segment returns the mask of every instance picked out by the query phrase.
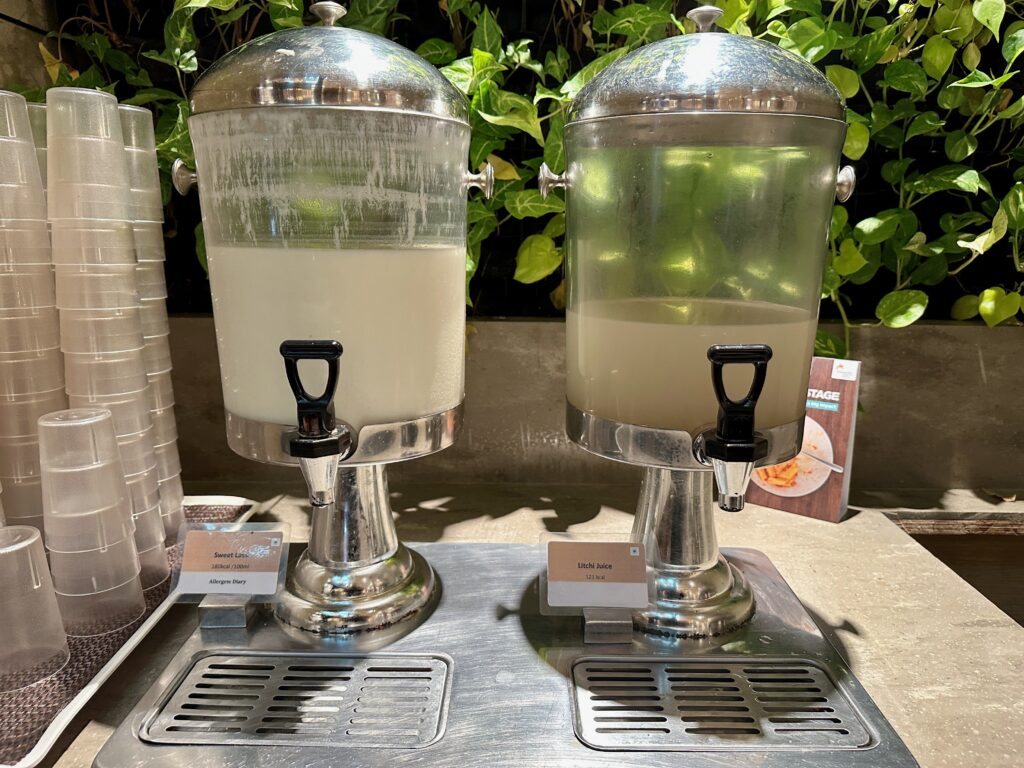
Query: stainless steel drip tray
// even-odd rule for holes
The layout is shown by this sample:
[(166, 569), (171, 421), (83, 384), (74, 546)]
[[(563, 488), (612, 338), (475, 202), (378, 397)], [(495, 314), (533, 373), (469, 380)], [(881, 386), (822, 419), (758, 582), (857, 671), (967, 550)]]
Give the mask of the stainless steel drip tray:
[(371, 656), (313, 654), (213, 653), (199, 657), (171, 689), (139, 732), (141, 738), (150, 743), (208, 745), (298, 745), (358, 748), (414, 748), (427, 746), (442, 735), (447, 701), (450, 659), (435, 655), (375, 654)]
[(631, 644), (584, 646), (580, 617), (541, 615), (539, 580), (545, 548), (526, 544), (413, 544), (434, 567), (444, 588), (434, 614), (409, 634), (382, 647), (372, 637), (350, 640), (317, 636), (281, 625), (264, 610), (244, 629), (197, 630), (100, 751), (96, 767), (283, 768), (401, 768), (723, 768), (911, 768), (916, 762), (849, 668), (765, 555), (751, 550), (727, 549), (723, 552), (749, 580), (758, 604), (752, 621), (727, 637), (676, 642), (634, 635)]
[(684, 658), (669, 660), (654, 658), (583, 657), (573, 664), (576, 735), (587, 745), (601, 750), (680, 751), (764, 751), (822, 749), (862, 749), (872, 746), (873, 738), (851, 702), (835, 685), (826, 671), (812, 660), (796, 658)]

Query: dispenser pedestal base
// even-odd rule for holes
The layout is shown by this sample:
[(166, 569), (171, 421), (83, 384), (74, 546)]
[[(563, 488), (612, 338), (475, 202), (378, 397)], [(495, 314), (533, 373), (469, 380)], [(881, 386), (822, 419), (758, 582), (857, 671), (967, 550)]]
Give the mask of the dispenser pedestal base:
[(911, 768), (916, 762), (832, 645), (765, 556), (752, 550), (726, 549), (725, 554), (749, 585), (758, 606), (750, 622), (719, 638), (674, 639), (635, 632), (630, 643), (584, 646), (581, 617), (540, 615), (538, 585), (544, 559), (542, 546), (428, 543), (417, 547), (429, 558), (445, 588), (431, 619), (384, 649), (374, 649), (375, 631), (349, 636), (321, 636), (293, 630), (265, 611), (246, 629), (197, 630), (103, 748), (95, 763), (100, 767), (188, 765), (192, 768), (231, 766), (381, 766), (568, 768), (710, 768), (756, 766), (763, 768)]
[(292, 570), (287, 589), (283, 590), (274, 611), (278, 619), (288, 625), (311, 633), (331, 635), (373, 635), (375, 641), (393, 642), (414, 629), (429, 616), (439, 597), (435, 574), (427, 561), (415, 551), (399, 544), (394, 554), (378, 562), (336, 570), (329, 569), (309, 559), (305, 551)]

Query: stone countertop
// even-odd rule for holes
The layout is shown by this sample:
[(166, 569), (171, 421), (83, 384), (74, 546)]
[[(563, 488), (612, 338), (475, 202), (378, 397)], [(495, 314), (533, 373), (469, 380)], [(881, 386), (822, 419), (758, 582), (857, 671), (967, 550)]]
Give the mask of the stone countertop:
[[(750, 506), (742, 513), (716, 515), (720, 545), (752, 547), (766, 553), (850, 664), (856, 675), (924, 768), (951, 768), (968, 765), (1013, 766), (1024, 764), (1024, 630), (877, 510), (863, 510), (837, 525)], [(637, 489), (627, 486), (564, 486), (450, 485), (406, 485), (391, 493), (400, 535), (407, 541), (540, 543), (549, 533), (624, 534), (630, 530)], [(195, 612), (181, 607), (159, 639), (150, 637), (98, 694), (73, 728), (82, 730), (53, 763), (64, 768), (90, 766), (97, 751), (188, 633)], [(294, 539), (304, 535), (308, 519), (302, 499), (285, 495), (266, 500), (254, 520), (290, 521)]]

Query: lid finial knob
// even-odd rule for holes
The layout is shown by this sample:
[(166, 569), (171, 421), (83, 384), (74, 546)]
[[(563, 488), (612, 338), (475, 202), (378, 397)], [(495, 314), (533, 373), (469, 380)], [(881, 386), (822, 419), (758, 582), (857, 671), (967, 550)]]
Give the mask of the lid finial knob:
[(686, 13), (686, 17), (695, 22), (700, 33), (710, 32), (719, 18), (723, 15), (724, 10), (712, 5), (703, 5), (691, 10)]
[(331, 27), (347, 13), (346, 9), (338, 3), (327, 0), (311, 4), (309, 10), (318, 17), (324, 26)]

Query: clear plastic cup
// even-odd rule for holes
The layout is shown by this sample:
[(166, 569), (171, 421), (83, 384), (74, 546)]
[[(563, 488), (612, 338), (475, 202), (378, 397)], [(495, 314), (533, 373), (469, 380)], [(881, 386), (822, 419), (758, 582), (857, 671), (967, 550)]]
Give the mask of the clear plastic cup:
[(144, 344), (143, 355), (145, 362), (147, 374), (153, 375), (160, 373), (172, 371), (172, 362), (169, 344), (169, 334), (164, 336), (144, 337)]
[(19, 399), (32, 394), (48, 392), (64, 387), (64, 374), (62, 358), (59, 348), (50, 348), (36, 351), (0, 353), (0, 398), (9, 399)]
[(0, 691), (10, 691), (26, 686), (61, 669), (69, 658), (68, 645), (39, 530), (25, 526), (0, 527), (0, 615), (3, 619), (0, 623)]
[[(166, 547), (162, 538), (160, 543), (148, 550), (139, 552), (140, 570), (140, 579), (143, 589), (147, 590), (164, 582), (169, 575), (170, 571)], [(161, 523), (161, 533), (164, 531)]]
[(14, 437), (31, 436), (37, 434), (37, 423), (40, 416), (67, 408), (67, 397), (62, 386), (60, 388), (47, 391), (15, 396), (0, 396), (0, 437)]
[(186, 521), (184, 510), (184, 495), (180, 475), (176, 475), (159, 482), (159, 491), (161, 511), (165, 529), (167, 546), (177, 545), (180, 528)]
[(59, 309), (111, 309), (139, 307), (138, 285), (135, 265), (81, 265), (59, 264), (55, 266), (56, 288), (56, 304)]
[[(31, 524), (42, 530), (43, 526), (42, 520), (43, 516), (42, 505), (41, 482), (38, 476), (13, 477), (4, 475), (0, 479), (0, 483), (3, 487), (3, 502), (8, 525), (21, 524)], [(28, 519), (34, 522), (27, 523)]]
[(163, 262), (166, 257), (162, 222), (136, 221), (133, 226), (137, 260), (139, 262)]
[(147, 375), (147, 379), (150, 387), (149, 393), (151, 410), (163, 410), (171, 407), (175, 404), (173, 387), (170, 370)]
[(121, 460), (111, 412), (101, 408), (78, 408), (49, 414), (38, 420), (38, 435), (41, 465), (45, 468), (74, 470), (116, 464)]
[(28, 264), (43, 265), (51, 263), (49, 232), (45, 220), (31, 220), (0, 218), (0, 264)]
[[(125, 478), (119, 460), (80, 468), (52, 468), (41, 462), (40, 469), (43, 494), (44, 514), (67, 515), (85, 515), (94, 513), (115, 516), (115, 512), (107, 510), (119, 510), (130, 515), (131, 509)], [(101, 546), (105, 540), (100, 540), (95, 546)]]
[(158, 480), (165, 481), (173, 477), (181, 475), (181, 465), (176, 440), (162, 445), (155, 446), (154, 451), (156, 457)]
[(0, 91), (0, 210), (6, 218), (33, 219), (45, 220), (45, 197), (33, 140), (27, 105), (23, 96), (5, 91)]
[(42, 184), (45, 190), (47, 178), (46, 151), (47, 147), (46, 124), (46, 105), (39, 103), (28, 103), (27, 107), (33, 142), (39, 167)]
[(145, 613), (145, 600), (139, 576), (137, 573), (133, 578), (114, 588), (102, 592), (80, 595), (68, 595), (57, 591), (56, 596), (66, 633), (70, 636), (92, 636), (104, 634), (124, 628), (139, 619)]
[(118, 586), (138, 575), (139, 567), (137, 548), (133, 537), (128, 537), (104, 547), (80, 551), (67, 552), (50, 550), (49, 555), (50, 569), (56, 591), (68, 595), (79, 595), (105, 591)]
[(101, 219), (130, 220), (128, 177), (121, 126), (115, 96), (101, 91), (76, 88), (51, 88), (47, 92), (48, 199), (51, 220), (91, 218)]
[(141, 357), (143, 342), (140, 309), (133, 307), (128, 308), (89, 310), (60, 310), (60, 331), (61, 349), (66, 354), (107, 354), (137, 351)]
[(54, 275), (52, 268), (45, 265), (36, 265), (20, 264), (10, 265), (0, 263), (0, 307), (7, 309), (55, 307)]
[(66, 379), (65, 387), (69, 395), (85, 397), (102, 397), (132, 394), (145, 391), (148, 385), (141, 349), (132, 351), (102, 354), (82, 354), (68, 353), (64, 354)]
[(142, 334), (145, 338), (169, 335), (170, 331), (165, 299), (140, 299), (140, 315), (142, 326)]
[(59, 348), (60, 340), (60, 329), (56, 307), (0, 309), (0, 355), (45, 350)]
[(117, 437), (118, 446), (123, 470), (125, 477), (132, 476), (148, 471), (156, 466), (156, 460), (154, 450), (154, 431), (152, 427), (136, 434)]
[(54, 221), (51, 232), (52, 258), (54, 264), (136, 264), (136, 258), (133, 227), (129, 221), (91, 221), (85, 222), (77, 221)]
[(146, 551), (157, 545), (163, 544), (165, 536), (159, 504), (144, 510), (133, 516), (135, 527), (134, 540), (138, 551)]
[(164, 272), (164, 263), (157, 261), (139, 262), (137, 269), (139, 296), (141, 300), (166, 300), (168, 294)]
[(161, 444), (165, 444), (176, 440), (178, 436), (173, 406), (167, 408), (151, 410), (151, 419), (153, 424), (154, 436), (154, 445)]
[[(14, 478), (20, 481), (29, 481), (38, 482), (40, 474), (38, 435), (5, 438), (0, 437), (0, 478)], [(30, 512), (20, 512), (18, 516), (35, 515), (42, 510), (34, 510)], [(0, 482), (0, 488), (4, 483)]]
[(115, 433), (119, 435), (128, 435), (140, 432), (153, 426), (148, 406), (148, 394), (147, 389), (139, 392), (122, 395), (100, 396), (90, 396), (68, 395), (68, 401), (71, 407), (78, 408), (99, 407), (110, 410), (113, 416)]
[(119, 105), (119, 111), (126, 154), (133, 221), (160, 222), (163, 216), (163, 211), (155, 142), (153, 115), (147, 108), (125, 105)]
[(135, 474), (126, 475), (125, 479), (129, 495), (131, 508), (133, 513), (151, 508), (160, 504), (157, 470), (154, 459), (154, 464), (145, 470)]

